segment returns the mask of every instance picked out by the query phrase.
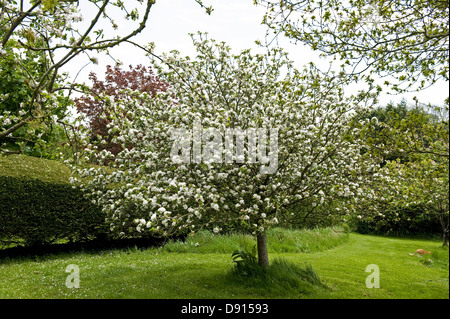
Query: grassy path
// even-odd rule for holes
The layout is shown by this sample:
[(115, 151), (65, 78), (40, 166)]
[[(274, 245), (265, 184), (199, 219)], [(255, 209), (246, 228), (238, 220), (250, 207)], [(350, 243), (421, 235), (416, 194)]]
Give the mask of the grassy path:
[[(313, 264), (320, 276), (330, 288), (329, 292), (311, 296), (313, 298), (393, 298), (397, 299), (406, 298), (449, 298), (448, 264), (448, 249), (442, 248), (439, 242), (426, 241), (422, 240), (396, 239), (381, 237), (352, 234), (348, 243), (331, 250), (307, 255), (284, 256), (294, 261), (307, 261)], [(380, 276), (380, 288), (366, 288), (366, 279), (372, 272), (366, 272), (366, 267), (371, 264), (379, 266)], [(433, 267), (426, 266), (420, 261), (429, 257), (410, 256), (407, 252), (414, 252), (418, 247), (432, 251), (430, 258), (433, 262)]]
[[(268, 256), (272, 259), (281, 258), (300, 264), (307, 262), (312, 264), (327, 287), (323, 289), (310, 289), (306, 287), (304, 291), (277, 288), (269, 289), (249, 285), (245, 282), (230, 279), (231, 253), (187, 253), (168, 252), (155, 249), (139, 250), (115, 250), (98, 253), (80, 253), (52, 255), (42, 257), (0, 260), (0, 298), (211, 298), (368, 298), (444, 298), (449, 299), (449, 288), (448, 249), (441, 248), (439, 242), (423, 240), (397, 239), (363, 235), (351, 234), (347, 242), (329, 250), (312, 253), (273, 253)], [(65, 271), (69, 264), (76, 264), (80, 270), (80, 289), (68, 289), (65, 284), (68, 275)], [(366, 288), (365, 281), (369, 273), (365, 272), (368, 264), (376, 264), (380, 270), (380, 288)], [(427, 266), (420, 262), (421, 258), (407, 254), (420, 248), (432, 251), (433, 266)]]

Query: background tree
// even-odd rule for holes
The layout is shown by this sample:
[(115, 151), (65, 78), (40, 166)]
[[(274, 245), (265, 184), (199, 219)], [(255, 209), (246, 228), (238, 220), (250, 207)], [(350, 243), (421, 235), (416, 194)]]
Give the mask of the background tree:
[(370, 146), (370, 151), (378, 154), (384, 158), (384, 166), (377, 174), (378, 182), (366, 186), (364, 191), (371, 196), (359, 203), (357, 223), (359, 228), (368, 226), (387, 231), (404, 231), (410, 229), (415, 233), (427, 230), (427, 226), (440, 225), (444, 245), (447, 245), (448, 229), (448, 201), (449, 183), (448, 179), (449, 147), (448, 105), (440, 108), (424, 109), (417, 105), (412, 108), (405, 108), (406, 102), (388, 112), (387, 108), (383, 110), (375, 110), (371, 114), (383, 114), (382, 121), (371, 121), (371, 125), (362, 130)]
[[(52, 0), (10, 1), (1, 0), (0, 5), (0, 70), (2, 74), (0, 88), (0, 144), (9, 147), (12, 140), (21, 139), (31, 143), (44, 143), (46, 139), (40, 139), (41, 134), (57, 122), (64, 126), (64, 130), (74, 130), (73, 126), (67, 127), (71, 92), (77, 89), (77, 85), (70, 82), (68, 74), (61, 71), (68, 64), (73, 63), (74, 59), (84, 54), (91, 63), (98, 63), (98, 58), (95, 54), (109, 54), (110, 49), (126, 42), (148, 51), (149, 46), (132, 42), (133, 38), (146, 27), (154, 0), (118, 1), (98, 0), (82, 1), (82, 10), (89, 13), (83, 17), (79, 1)], [(122, 32), (125, 28), (116, 23), (117, 13), (121, 19), (125, 15), (127, 31)], [(209, 15), (213, 11), (212, 7), (205, 6), (201, 0), (195, 0)], [(30, 126), (24, 130), (27, 136), (23, 136), (23, 132), (12, 134), (25, 126)], [(37, 126), (41, 127), (39, 131), (32, 131)], [(86, 16), (92, 17), (87, 21), (83, 21)]]
[[(68, 95), (74, 87), (72, 83), (66, 83), (67, 74), (61, 73), (62, 68), (76, 57), (85, 54), (95, 64), (97, 59), (92, 53), (107, 52), (111, 48), (129, 40), (144, 29), (154, 0), (133, 2), (87, 1), (83, 3), (93, 15), (90, 21), (84, 21), (77, 1), (32, 1), (28, 3), (17, 1), (0, 1), (0, 64), (4, 73), (9, 76), (2, 77), (0, 115), (3, 119), (0, 123), (0, 139), (10, 137), (12, 133), (30, 123), (37, 125), (43, 122), (51, 122), (60, 121), (67, 116), (69, 103)], [(114, 8), (124, 12), (127, 20), (132, 22), (126, 25), (131, 27), (131, 32), (119, 34), (119, 27), (114, 20)], [(64, 90), (67, 94), (63, 99)], [(106, 23), (101, 23), (103, 19)]]
[(403, 196), (403, 205), (407, 207), (410, 205), (421, 205), (426, 213), (434, 220), (438, 220), (441, 227), (443, 245), (448, 246), (449, 220), (449, 164), (448, 159), (439, 159), (437, 162), (429, 158), (425, 157), (421, 162), (412, 162), (396, 167), (398, 173), (404, 181), (401, 189)]
[(363, 186), (362, 190), (367, 196), (357, 202), (355, 216), (351, 223), (357, 227), (357, 231), (364, 232), (376, 232), (388, 234), (424, 234), (429, 235), (440, 231), (444, 246), (448, 246), (449, 218), (449, 207), (448, 194), (449, 190), (448, 171), (448, 160), (434, 161), (428, 157), (422, 155), (422, 160), (411, 161), (402, 163), (398, 161), (389, 161), (377, 174), (378, 181), (374, 184)]
[(391, 160), (400, 158), (404, 161), (408, 161), (410, 157), (419, 154), (429, 154), (439, 157), (448, 157), (448, 147), (445, 142), (448, 129), (448, 106), (438, 107), (431, 107), (417, 103), (413, 105), (408, 104), (406, 100), (403, 100), (395, 106), (392, 102), (385, 107), (378, 107), (363, 115), (367, 119), (371, 119), (375, 120), (366, 132), (369, 144), (372, 146), (372, 151), (383, 153), (386, 160)]
[[(12, 45), (5, 48), (0, 49), (0, 130), (1, 132), (12, 126), (27, 114), (25, 107), (26, 103), (33, 97), (33, 90), (30, 84), (30, 78), (34, 78), (42, 76), (45, 72), (45, 56), (42, 52), (28, 51), (24, 51), (21, 57), (20, 64), (17, 58), (16, 50)], [(27, 124), (20, 127), (10, 134), (0, 138), (0, 148), (4, 151), (19, 153), (24, 153), (28, 155), (45, 155), (46, 143), (58, 135), (55, 123), (46, 117), (41, 120), (30, 119)], [(69, 102), (64, 99), (62, 95), (58, 94), (51, 100), (47, 94), (42, 94), (40, 98), (40, 103), (46, 107), (50, 107), (55, 100), (58, 104), (53, 107), (51, 114), (57, 118), (61, 118), (65, 116), (67, 106)], [(23, 31), (23, 37), (31, 37), (31, 31), (27, 29)], [(41, 112), (36, 110), (36, 114)]]
[(371, 82), (370, 74), (366, 76), (365, 71), (383, 76), (390, 75), (396, 79), (390, 85), (396, 91), (423, 89), (441, 79), (449, 81), (449, 55), (448, 51), (449, 27), (449, 2), (445, 0), (351, 0), (347, 1), (339, 0), (303, 0), (299, 1), (281, 0), (255, 0), (254, 3), (268, 8), (263, 20), (277, 35), (282, 34), (290, 39), (304, 43), (326, 55), (337, 55), (344, 65), (348, 66), (351, 74)]
[[(226, 44), (201, 39), (194, 41), (198, 54), (196, 59), (182, 58), (176, 53), (162, 58), (164, 63), (156, 65), (160, 79), (171, 85), (153, 99), (147, 93), (131, 92), (137, 98), (119, 103), (106, 103), (112, 115), (126, 113), (126, 118), (112, 117), (108, 133), (115, 135), (113, 142), (121, 143), (124, 147), (109, 164), (112, 170), (106, 170), (102, 167), (77, 170), (81, 177), (92, 176), (84, 183), (80, 183), (96, 203), (101, 204), (115, 233), (122, 235), (142, 233), (165, 236), (174, 233), (189, 233), (205, 227), (215, 232), (235, 230), (256, 234), (259, 263), (264, 266), (269, 265), (265, 231), (290, 212), (289, 207), (314, 201), (316, 205), (322, 205), (338, 197), (351, 201), (355, 198), (360, 184), (365, 182), (363, 173), (376, 167), (376, 163), (359, 152), (364, 144), (353, 121), (359, 112), (367, 109), (370, 100), (367, 95), (346, 96), (342, 88), (346, 80), (331, 72), (324, 74), (309, 64), (303, 71), (295, 70), (285, 54), (277, 49), (271, 49), (267, 55), (253, 54), (248, 49), (234, 55)], [(258, 162), (251, 161), (248, 149), (251, 140), (247, 137), (244, 141), (246, 152), (241, 156), (222, 148), (208, 158), (202, 152), (202, 162), (194, 161), (195, 137), (194, 128), (200, 126), (204, 128), (201, 135), (202, 151), (207, 143), (224, 143), (225, 129), (251, 132), (260, 129), (276, 129), (278, 142), (274, 142), (272, 133), (258, 138), (258, 145), (265, 151), (258, 153)], [(85, 151), (87, 160), (93, 155), (102, 163), (113, 157), (111, 152), (90, 146)], [(268, 174), (261, 173), (261, 166), (269, 165), (260, 155), (266, 151), (276, 157), (275, 171)], [(187, 147), (180, 156), (188, 156), (189, 162), (181, 162), (171, 154), (174, 141)], [(186, 135), (173, 135), (175, 127), (186, 131)], [(219, 130), (220, 134), (211, 136), (210, 129)], [(135, 146), (129, 150), (125, 146), (131, 143)]]
[(112, 143), (113, 136), (108, 136), (108, 124), (110, 124), (112, 115), (107, 113), (106, 101), (102, 100), (103, 95), (113, 98), (115, 102), (123, 101), (129, 98), (127, 89), (148, 94), (151, 98), (155, 98), (158, 92), (166, 91), (167, 84), (159, 80), (150, 67), (144, 67), (140, 65), (133, 67), (130, 65), (128, 71), (122, 69), (118, 66), (112, 67), (108, 65), (105, 76), (105, 81), (99, 80), (95, 73), (91, 72), (89, 77), (92, 82), (92, 87), (86, 89), (85, 95), (74, 99), (75, 105), (78, 111), (82, 113), (89, 122), (91, 138), (91, 142), (97, 140), (97, 136), (101, 136), (102, 144), (98, 145), (100, 150), (106, 149), (115, 155), (122, 150), (120, 143)]

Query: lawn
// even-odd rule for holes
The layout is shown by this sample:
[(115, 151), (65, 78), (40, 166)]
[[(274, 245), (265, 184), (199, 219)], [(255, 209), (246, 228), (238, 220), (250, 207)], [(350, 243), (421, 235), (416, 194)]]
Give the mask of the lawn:
[[(285, 232), (275, 229), (269, 236), (269, 257), (272, 263), (279, 259), (302, 268), (306, 263), (313, 266), (325, 286), (317, 286), (301, 280), (294, 284), (290, 281), (283, 282), (282, 275), (271, 277), (265, 281), (236, 276), (232, 271), (233, 267), (231, 253), (245, 241), (251, 245), (253, 240), (249, 237), (235, 236), (214, 236), (205, 232), (183, 243), (170, 243), (163, 247), (142, 249), (133, 248), (65, 253), (30, 257), (4, 258), (0, 260), (0, 298), (138, 298), (237, 299), (257, 298), (352, 299), (377, 299), (381, 298), (406, 299), (449, 299), (448, 248), (442, 248), (440, 241), (390, 238), (366, 235), (337, 233), (330, 231)], [(380, 288), (366, 288), (366, 278), (371, 274), (365, 271), (369, 264), (378, 265), (380, 272)], [(71, 263), (79, 266), (80, 288), (68, 288), (65, 281), (69, 275), (65, 270)], [(419, 248), (430, 250), (432, 263), (427, 264), (428, 257), (419, 258), (408, 254)], [(291, 271), (281, 269), (279, 273)]]

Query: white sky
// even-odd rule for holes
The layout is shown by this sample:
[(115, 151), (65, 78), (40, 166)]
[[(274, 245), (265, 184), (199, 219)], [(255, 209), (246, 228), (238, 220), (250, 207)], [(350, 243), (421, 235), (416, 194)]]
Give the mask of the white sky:
[[(194, 0), (158, 0), (151, 10), (149, 18), (149, 22), (143, 32), (134, 38), (135, 42), (145, 44), (153, 41), (156, 46), (155, 53), (168, 52), (174, 49), (179, 50), (182, 56), (194, 56), (195, 52), (189, 33), (208, 32), (210, 38), (219, 41), (225, 41), (234, 51), (238, 52), (243, 49), (250, 48), (257, 50), (254, 40), (260, 40), (264, 42), (267, 27), (260, 24), (265, 11), (263, 7), (255, 7), (252, 0), (205, 0), (205, 5), (212, 5), (215, 11), (209, 16)], [(441, 82), (424, 91), (396, 96), (383, 94), (379, 104), (384, 105), (390, 101), (399, 102), (404, 96), (410, 103), (415, 95), (421, 102), (442, 105), (448, 94), (448, 82)], [(307, 47), (299, 44), (294, 45), (280, 35), (278, 43), (288, 51), (291, 59), (296, 62), (297, 67), (300, 68), (309, 61), (313, 61), (317, 64), (327, 67), (328, 63), (318, 58), (318, 53), (314, 52)], [(141, 64), (148, 65), (150, 60), (139, 49), (127, 44), (110, 51), (115, 58), (123, 62), (124, 66)], [(88, 73), (94, 71), (99, 78), (103, 78), (107, 64), (114, 65), (114, 61), (108, 57), (98, 56), (98, 65), (90, 64), (81, 71), (78, 77), (77, 82), (88, 82)], [(72, 75), (76, 74), (81, 66), (86, 64), (86, 59), (82, 61), (80, 59), (72, 61), (66, 70)], [(130, 22), (124, 20), (115, 22), (119, 25), (119, 30), (126, 30)], [(83, 7), (84, 2), (80, 1), (80, 6), (86, 22), (89, 14)]]

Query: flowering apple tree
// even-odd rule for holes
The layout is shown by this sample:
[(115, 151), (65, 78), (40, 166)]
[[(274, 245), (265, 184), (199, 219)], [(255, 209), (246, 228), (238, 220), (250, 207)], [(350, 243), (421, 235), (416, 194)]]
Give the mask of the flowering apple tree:
[(128, 91), (130, 99), (118, 100), (104, 96), (111, 114), (127, 114), (112, 118), (108, 128), (117, 143), (122, 144), (122, 151), (115, 155), (95, 144), (89, 144), (82, 158), (109, 166), (78, 168), (74, 181), (83, 187), (92, 199), (103, 207), (113, 232), (122, 235), (141, 233), (164, 236), (176, 233), (190, 233), (205, 227), (216, 233), (232, 230), (246, 231), (257, 236), (259, 264), (268, 265), (265, 230), (276, 225), (291, 205), (312, 204), (321, 205), (337, 199), (349, 201), (348, 209), (328, 212), (334, 214), (351, 212), (351, 204), (369, 171), (376, 168), (376, 161), (363, 155), (364, 143), (359, 137), (355, 115), (366, 110), (371, 101), (370, 95), (346, 96), (343, 90), (345, 79), (334, 73), (321, 74), (312, 64), (300, 71), (295, 69), (285, 53), (279, 49), (271, 49), (265, 54), (253, 54), (249, 49), (234, 55), (226, 44), (204, 39), (200, 36), (194, 43), (198, 53), (197, 58), (181, 57), (177, 51), (165, 56), (155, 67), (161, 80), (170, 84), (166, 91), (161, 91), (154, 98), (143, 92)]

